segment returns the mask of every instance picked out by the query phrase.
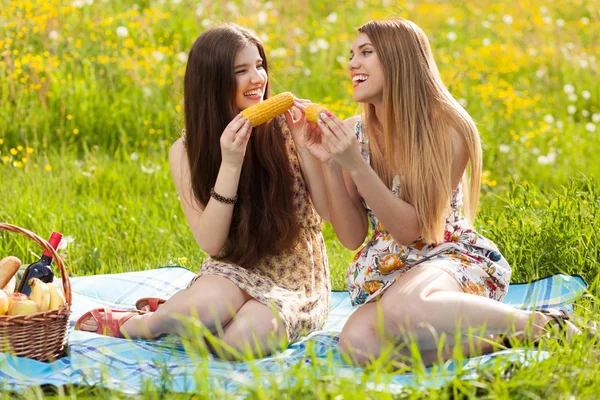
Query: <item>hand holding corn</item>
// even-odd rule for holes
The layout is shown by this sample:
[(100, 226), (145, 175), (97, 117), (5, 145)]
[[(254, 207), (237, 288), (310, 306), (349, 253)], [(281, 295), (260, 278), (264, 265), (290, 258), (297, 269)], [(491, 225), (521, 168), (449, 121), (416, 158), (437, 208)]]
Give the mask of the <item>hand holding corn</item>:
[(319, 116), (321, 112), (325, 113), (329, 111), (323, 106), (319, 104), (315, 103), (311, 103), (306, 107), (305, 112), (306, 118), (309, 122), (316, 123), (318, 122)]
[(284, 92), (274, 96), (260, 103), (247, 108), (241, 112), (242, 116), (250, 120), (251, 126), (254, 127), (262, 124), (272, 119), (290, 109), (294, 104), (294, 97), (292, 93), (288, 92)]

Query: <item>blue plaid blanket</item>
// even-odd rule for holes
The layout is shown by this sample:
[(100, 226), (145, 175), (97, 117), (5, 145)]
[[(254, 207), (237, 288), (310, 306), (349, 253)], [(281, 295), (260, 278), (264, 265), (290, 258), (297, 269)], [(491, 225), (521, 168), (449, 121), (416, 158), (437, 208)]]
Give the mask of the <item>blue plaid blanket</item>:
[[(156, 297), (167, 298), (187, 285), (195, 273), (180, 267), (165, 267), (147, 271), (71, 278), (73, 301), (68, 356), (50, 363), (45, 363), (0, 353), (0, 388), (20, 391), (32, 385), (98, 385), (128, 393), (141, 393), (149, 382), (172, 392), (189, 392), (218, 389), (222, 393), (235, 393), (245, 386), (250, 387), (266, 377), (284, 377), (283, 372), (300, 363), (333, 365), (336, 377), (366, 381), (362, 370), (345, 364), (337, 350), (337, 335), (353, 310), (346, 292), (332, 292), (332, 306), (327, 323), (321, 331), (316, 332), (289, 346), (287, 350), (267, 358), (246, 362), (224, 362), (211, 356), (201, 358), (191, 352), (186, 352), (179, 341), (171, 337), (154, 341), (117, 339), (71, 329), (77, 318), (92, 308), (105, 307), (116, 309), (132, 309), (136, 300), (142, 297)], [(455, 377), (459, 368), (462, 378), (475, 377), (479, 367), (500, 361), (536, 362), (549, 356), (544, 351), (526, 351), (517, 349), (504, 351), (463, 361), (459, 367), (453, 362), (429, 368), (421, 374), (389, 374), (383, 390), (393, 392), (407, 386), (440, 387)], [(525, 309), (554, 307), (572, 310), (572, 302), (582, 295), (588, 286), (580, 276), (561, 275), (552, 276), (526, 284), (512, 284), (503, 302)], [(283, 387), (287, 383), (273, 378), (274, 384)]]

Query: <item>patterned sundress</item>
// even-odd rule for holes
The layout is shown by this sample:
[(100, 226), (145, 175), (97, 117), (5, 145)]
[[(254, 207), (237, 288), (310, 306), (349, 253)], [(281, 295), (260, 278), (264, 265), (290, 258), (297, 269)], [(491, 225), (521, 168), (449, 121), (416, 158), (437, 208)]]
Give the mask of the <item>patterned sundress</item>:
[(264, 257), (251, 269), (246, 269), (231, 262), (219, 260), (209, 256), (205, 260), (192, 283), (200, 276), (209, 275), (217, 275), (227, 278), (259, 302), (273, 308), (279, 315), (285, 325), (289, 341), (294, 342), (303, 335), (323, 327), (328, 315), (330, 304), (330, 283), (329, 268), (324, 239), (321, 230), (322, 220), (314, 208), (303, 177), (294, 142), (284, 118), (279, 117), (293, 176), (293, 189), (297, 221), (300, 226), (299, 239), (296, 246), (278, 255)]
[[(348, 269), (346, 276), (348, 289), (353, 306), (358, 306), (376, 299), (401, 276), (413, 268), (426, 265), (436, 267), (452, 275), (461, 286), (464, 292), (499, 300), (505, 296), (510, 280), (511, 268), (494, 243), (475, 231), (462, 213), (463, 197), (462, 188), (460, 184), (452, 194), (450, 215), (447, 217), (443, 242), (436, 245), (427, 244), (420, 238), (408, 246), (398, 244), (381, 224), (363, 199), (362, 202), (368, 213), (369, 222), (373, 233), (371, 239), (358, 251)], [(362, 131), (362, 124), (358, 120), (355, 130), (363, 156), (369, 163), (368, 142)], [(395, 176), (391, 190), (397, 197), (400, 192), (399, 176)]]

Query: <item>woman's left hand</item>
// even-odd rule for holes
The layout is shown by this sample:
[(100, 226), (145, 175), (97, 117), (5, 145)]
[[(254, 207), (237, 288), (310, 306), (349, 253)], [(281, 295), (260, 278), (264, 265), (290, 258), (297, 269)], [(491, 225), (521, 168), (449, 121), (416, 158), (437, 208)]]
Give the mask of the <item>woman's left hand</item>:
[(366, 162), (361, 154), (359, 144), (353, 131), (348, 127), (333, 114), (328, 113), (321, 113), (320, 117), (318, 121), (318, 125), (323, 135), (322, 140), (324, 148), (332, 155), (334, 160), (350, 173), (350, 172)]

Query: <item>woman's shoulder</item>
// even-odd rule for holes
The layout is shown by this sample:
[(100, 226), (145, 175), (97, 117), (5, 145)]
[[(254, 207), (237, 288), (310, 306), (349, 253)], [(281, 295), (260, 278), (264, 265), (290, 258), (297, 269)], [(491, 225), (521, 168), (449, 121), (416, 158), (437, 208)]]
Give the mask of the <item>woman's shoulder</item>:
[(173, 143), (170, 148), (169, 153), (169, 160), (174, 160), (181, 159), (181, 158), (185, 153), (185, 138), (186, 137), (182, 136)]

